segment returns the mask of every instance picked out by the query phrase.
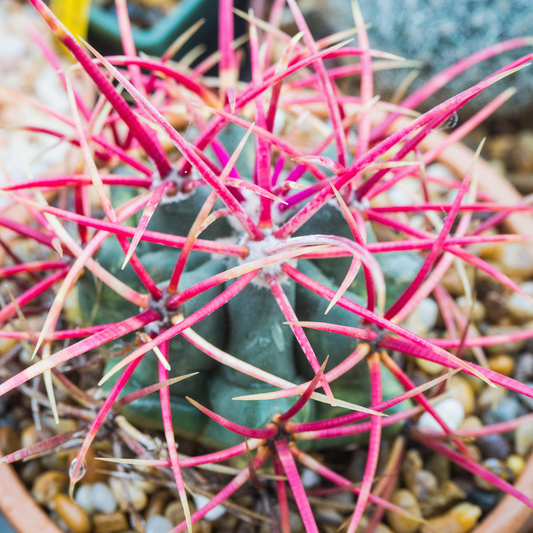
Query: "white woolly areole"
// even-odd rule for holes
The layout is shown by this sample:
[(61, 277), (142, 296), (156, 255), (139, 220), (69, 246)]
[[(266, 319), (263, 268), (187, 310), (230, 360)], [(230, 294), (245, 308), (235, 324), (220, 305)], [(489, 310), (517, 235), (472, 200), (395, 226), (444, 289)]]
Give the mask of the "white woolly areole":
[[(269, 286), (267, 279), (267, 275), (274, 275), (280, 284), (285, 284), (289, 282), (289, 278), (285, 272), (281, 269), (282, 264), (286, 263), (295, 268), (297, 264), (297, 259), (292, 258), (262, 267), (261, 272), (252, 280), (252, 284), (256, 285), (260, 287), (268, 288)], [(272, 246), (282, 241), (276, 238), (271, 234), (272, 230), (269, 229), (263, 240), (257, 241), (245, 240), (244, 244), (248, 247), (249, 253), (247, 257), (239, 260), (240, 265), (268, 257), (264, 252), (265, 248)]]
[[(194, 193), (196, 189), (194, 189), (190, 192), (185, 193), (181, 191), (183, 182), (193, 179), (197, 179), (201, 177), (199, 173), (193, 168), (190, 174), (185, 177), (179, 176), (177, 169), (173, 169), (169, 175), (165, 178), (165, 182), (173, 181), (176, 185), (176, 194), (163, 194), (159, 204), (165, 205), (167, 204), (178, 203), (188, 198)], [(163, 181), (157, 171), (152, 174), (152, 180), (151, 190), (156, 189)]]

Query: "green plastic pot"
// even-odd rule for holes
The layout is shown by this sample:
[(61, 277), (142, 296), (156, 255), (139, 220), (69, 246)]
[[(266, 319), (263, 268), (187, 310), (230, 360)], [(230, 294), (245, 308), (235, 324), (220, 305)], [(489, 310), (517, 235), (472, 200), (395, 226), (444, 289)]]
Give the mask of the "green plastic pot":
[[(217, 19), (218, 3), (211, 0), (181, 0), (170, 12), (150, 28), (143, 29), (133, 26), (132, 31), (137, 50), (150, 55), (159, 56), (171, 45), (176, 38), (201, 18), (205, 18), (205, 23), (191, 38), (180, 52), (184, 53), (201, 43), (216, 46), (215, 40), (217, 25)], [(105, 54), (122, 54), (122, 47), (116, 14), (108, 11), (101, 7), (93, 6), (90, 13), (89, 34), (89, 41), (98, 49)]]

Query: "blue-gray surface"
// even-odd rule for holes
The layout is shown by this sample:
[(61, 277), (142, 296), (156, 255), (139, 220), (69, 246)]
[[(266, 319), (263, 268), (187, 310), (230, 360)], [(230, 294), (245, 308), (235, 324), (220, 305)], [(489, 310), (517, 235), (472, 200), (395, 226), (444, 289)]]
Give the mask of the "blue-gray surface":
[[(403, 57), (425, 61), (427, 65), (413, 85), (417, 87), (431, 76), (457, 61), (474, 52), (500, 41), (533, 34), (533, 5), (530, 0), (358, 0), (366, 23), (372, 24), (369, 33), (371, 47), (397, 54)], [(326, 1), (322, 0), (301, 0), (300, 3), (315, 37), (322, 37), (337, 31), (353, 27), (351, 0)], [(432, 100), (431, 105), (438, 103), (474, 84), (506, 64), (533, 51), (531, 46), (517, 49), (487, 61), (473, 68), (453, 81)], [(473, 104), (476, 108), (508, 86), (516, 86), (519, 92), (506, 104), (506, 113), (511, 109), (515, 112), (528, 108), (533, 111), (533, 67), (529, 67), (501, 82), (487, 91), (487, 97), (476, 99)], [(392, 72), (376, 74), (377, 94), (386, 95), (385, 87), (396, 87), (406, 74), (404, 69)]]
[(11, 526), (5, 519), (1, 513), (0, 516), (0, 533), (15, 533), (15, 532)]

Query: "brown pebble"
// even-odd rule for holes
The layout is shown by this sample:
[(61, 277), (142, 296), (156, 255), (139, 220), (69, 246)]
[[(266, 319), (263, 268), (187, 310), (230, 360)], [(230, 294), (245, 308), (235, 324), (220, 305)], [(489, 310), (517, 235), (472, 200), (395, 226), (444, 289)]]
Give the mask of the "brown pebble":
[(460, 502), (466, 498), (466, 493), (457, 484), (450, 480), (448, 480), (441, 485), (437, 494), (433, 495), (428, 501), (421, 504), (421, 510), (424, 518), (429, 518), (441, 513), (450, 507), (450, 505)]
[(451, 470), (450, 460), (446, 457), (438, 453), (433, 453), (430, 457), (425, 463), (426, 469), (434, 473), (440, 483), (445, 483), (443, 482), (450, 480)]
[(115, 533), (121, 531), (127, 530), (129, 527), (127, 519), (123, 512), (116, 512), (111, 514), (97, 514), (93, 516), (94, 528), (94, 533)]
[(31, 460), (21, 465), (19, 472), (21, 478), (25, 484), (30, 485), (32, 484), (39, 474), (41, 474), (42, 470), (40, 463), (36, 460)]
[(486, 312), (486, 319), (493, 324), (498, 324), (502, 318), (508, 315), (509, 311), (507, 307), (507, 296), (497, 291), (489, 291), (485, 296), (483, 301)]
[[(487, 346), (485, 349), (490, 355), (497, 355), (502, 353), (509, 354), (513, 354), (523, 349), (526, 343), (526, 340), (515, 340), (517, 341), (508, 342), (503, 344)], [(516, 326), (491, 326), (484, 332), (486, 336), (499, 335), (506, 335), (519, 332), (528, 327), (530, 323), (527, 323), (524, 327)]]
[[(413, 493), (406, 489), (399, 489), (394, 492), (391, 498), (391, 503), (404, 509), (412, 515), (419, 517), (421, 516), (419, 504)], [(422, 524), (422, 523), (390, 511), (386, 512), (387, 521), (394, 531), (396, 533), (414, 533), (418, 532)]]
[(159, 490), (150, 497), (148, 505), (146, 510), (144, 514), (147, 521), (152, 515), (163, 515), (164, 510), (167, 503), (171, 498), (170, 493), (166, 490)]
[[(514, 480), (514, 473), (512, 469), (507, 466), (505, 462), (494, 458), (488, 458), (481, 463), (483, 467), (505, 481), (512, 483)], [(477, 487), (483, 490), (491, 491), (497, 489), (496, 487), (482, 477), (475, 475), (474, 477), (474, 481)]]
[[(166, 507), (164, 511), (164, 516), (175, 526), (184, 521), (185, 517), (181, 503), (178, 499), (169, 503)], [(189, 503), (189, 507), (191, 515), (197, 511), (194, 504), (191, 500)]]
[(42, 505), (49, 505), (59, 493), (66, 491), (69, 481), (68, 475), (66, 473), (59, 471), (49, 470), (37, 477), (33, 485), (32, 493), (36, 501)]
[(16, 430), (9, 426), (0, 426), (0, 451), (3, 455), (7, 455), (13, 453), (21, 448), (21, 443), (19, 435)]
[(31, 425), (24, 429), (21, 434), (21, 448), (25, 448), (37, 443), (40, 439), (35, 425), (31, 423)]
[(54, 500), (56, 510), (59, 515), (74, 533), (90, 533), (92, 530), (92, 524), (88, 515), (85, 510), (72, 500), (66, 494), (58, 494)]
[(472, 529), (479, 519), (482, 513), (481, 507), (465, 502), (464, 502), (452, 508), (449, 512), (442, 516), (430, 519), (427, 524), (422, 525), (421, 533), (466, 533)]
[(477, 463), (479, 463), (483, 458), (482, 454), (479, 448), (474, 444), (466, 444), (466, 447), (473, 461)]
[(514, 359), (508, 355), (504, 354), (501, 354), (490, 357), (488, 360), (489, 369), (495, 372), (497, 372), (506, 376), (511, 376), (514, 370)]
[(464, 287), (461, 279), (457, 271), (454, 267), (450, 267), (444, 275), (441, 280), (442, 285), (452, 296), (457, 297), (464, 295)]
[(466, 415), (471, 414), (475, 408), (475, 394), (469, 383), (461, 377), (456, 375), (450, 380), (449, 389), (451, 396), (459, 401), (463, 405)]
[(416, 449), (411, 449), (406, 452), (402, 465), (402, 471), (404, 479), (405, 484), (407, 488), (413, 491), (414, 489), (414, 478), (417, 472), (423, 469), (423, 461), (420, 452)]
[[(362, 516), (358, 526), (355, 533), (364, 533), (367, 531), (369, 524), (369, 520), (366, 516)], [(389, 527), (384, 524), (380, 522), (374, 531), (374, 533), (392, 533), (392, 531)], [(338, 527), (334, 527), (336, 533), (338, 531)], [(270, 533), (271, 529), (267, 530)], [(303, 533), (303, 528), (301, 532)]]
[(412, 490), (419, 502), (423, 502), (429, 500), (430, 497), (437, 493), (438, 487), (438, 481), (436, 476), (428, 470), (423, 469), (414, 474)]

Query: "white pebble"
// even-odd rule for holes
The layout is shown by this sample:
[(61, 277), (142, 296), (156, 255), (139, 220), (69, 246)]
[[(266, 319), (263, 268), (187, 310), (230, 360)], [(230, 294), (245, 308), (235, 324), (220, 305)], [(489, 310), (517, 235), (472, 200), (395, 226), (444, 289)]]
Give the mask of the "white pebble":
[(308, 468), (304, 468), (301, 475), (301, 480), (304, 488), (310, 488), (314, 487), (320, 483), (321, 479), (320, 475), (314, 471)]
[[(521, 322), (524, 322), (533, 319), (533, 303), (518, 293), (514, 292), (510, 297), (507, 304), (512, 315)], [(533, 282), (525, 282), (520, 285), (520, 287), (529, 297), (533, 296)]]
[[(446, 398), (434, 406), (435, 411), (439, 415), (452, 431), (457, 430), (464, 419), (465, 415), (465, 411), (463, 406), (456, 398)], [(442, 433), (443, 431), (441, 427), (429, 412), (425, 412), (420, 419), (418, 423), (418, 429), (423, 430)]]
[[(226, 510), (223, 506), (217, 505), (207, 513), (204, 517), (205, 520), (210, 521), (214, 521), (216, 520), (225, 514)], [(210, 498), (197, 494), (193, 496), (197, 509), (199, 510), (206, 506), (210, 502)]]
[[(136, 510), (142, 510), (147, 506), (148, 501), (146, 493), (134, 482), (130, 481), (126, 481), (126, 486), (129, 496), (133, 505)], [(122, 481), (117, 478), (110, 478), (109, 483), (113, 496), (118, 503), (121, 510), (125, 511), (128, 510), (128, 501), (125, 496)]]
[(455, 179), (454, 173), (446, 166), (442, 164), (438, 163), (433, 163), (427, 167), (426, 172), (431, 175), (435, 177), (447, 179)]
[(528, 424), (523, 426), (518, 427), (515, 431), (514, 437), (515, 443), (515, 451), (519, 454), (524, 456), (529, 452), (533, 444), (533, 424)]
[(410, 331), (420, 336), (425, 336), (435, 327), (438, 315), (438, 306), (436, 302), (430, 298), (422, 299), (419, 304), (404, 322), (403, 326)]
[(152, 515), (147, 521), (145, 529), (146, 533), (167, 533), (173, 528), (173, 524), (166, 517), (159, 515)]
[(93, 484), (92, 491), (92, 496), (94, 507), (96, 510), (102, 513), (110, 514), (116, 511), (117, 507), (117, 503), (115, 499), (111, 490), (107, 484), (100, 482)]
[(95, 508), (93, 500), (92, 491), (92, 485), (84, 483), (80, 485), (76, 492), (75, 497), (75, 502), (83, 508), (88, 514), (92, 514)]
[(411, 198), (409, 194), (401, 188), (394, 186), (388, 192), (389, 199), (393, 205), (410, 205), (413, 203)]

